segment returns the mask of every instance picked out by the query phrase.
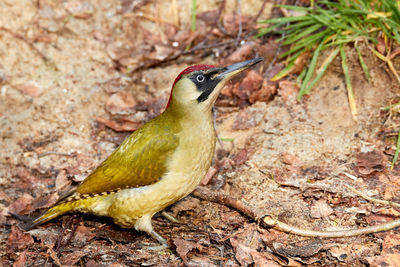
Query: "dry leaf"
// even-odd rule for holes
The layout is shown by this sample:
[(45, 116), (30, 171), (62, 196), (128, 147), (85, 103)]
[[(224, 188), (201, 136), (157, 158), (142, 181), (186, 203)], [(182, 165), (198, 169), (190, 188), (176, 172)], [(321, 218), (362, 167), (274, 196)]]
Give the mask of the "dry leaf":
[(26, 84), (22, 84), (12, 85), (12, 87), (16, 89), (22, 93), (22, 94), (27, 95), (32, 97), (36, 97), (40, 96), (43, 92), (44, 90), (37, 84), (33, 82), (34, 83)]
[(189, 197), (183, 199), (172, 206), (171, 210), (174, 216), (176, 216), (179, 212), (183, 211), (192, 210), (197, 210), (200, 205), (200, 200), (189, 196)]
[(13, 267), (22, 267), (27, 266), (26, 263), (26, 258), (27, 260), (26, 253), (27, 255), (27, 250), (24, 250), (18, 257), (13, 264)]
[(31, 210), (31, 205), (34, 198), (30, 195), (26, 193), (23, 195), (15, 201), (9, 206), (9, 212), (11, 212), (17, 214), (24, 215), (28, 214)]
[(203, 249), (203, 246), (201, 245), (191, 241), (187, 241), (183, 239), (178, 238), (174, 238), (173, 241), (176, 246), (176, 250), (178, 254), (186, 264), (187, 260), (188, 262), (187, 254), (193, 250), (196, 249), (200, 251), (200, 253)]
[(247, 42), (236, 50), (224, 60), (224, 64), (228, 65), (231, 64), (238, 62), (244, 61), (252, 57), (253, 52), (253, 48), (257, 45), (256, 44), (255, 42)]
[(387, 161), (387, 157), (382, 153), (384, 152), (376, 150), (364, 153), (360, 153), (356, 155), (356, 162), (357, 166), (356, 167), (359, 174), (364, 176), (368, 176), (368, 175), (373, 173), (374, 172), (379, 172), (384, 170), (384, 167)]
[(326, 217), (332, 214), (333, 212), (333, 211), (332, 207), (325, 202), (327, 201), (320, 199), (322, 200), (315, 201), (312, 205), (310, 209), (310, 214), (311, 218), (321, 218)]
[(17, 226), (13, 225), (11, 227), (11, 231), (8, 236), (7, 244), (8, 250), (12, 251), (17, 248), (19, 249), (27, 247), (32, 244), (34, 243), (34, 241), (30, 234), (22, 232)]
[(233, 89), (233, 93), (241, 99), (246, 100), (248, 99), (251, 94), (261, 88), (261, 86), (263, 82), (263, 77), (253, 70), (250, 70), (247, 74), (246, 76), (241, 82), (239, 87), (234, 87)]
[(127, 110), (131, 109), (136, 105), (136, 101), (130, 93), (123, 91), (114, 94), (110, 96), (111, 97), (107, 100), (106, 107), (107, 111), (108, 111), (112, 114), (119, 114), (127, 112)]
[(261, 102), (266, 102), (272, 99), (272, 97), (276, 94), (277, 90), (275, 85), (268, 85), (268, 84), (264, 79), (261, 89), (253, 92), (251, 94), (249, 97), (249, 101), (250, 103)]
[(397, 254), (385, 254), (378, 256), (371, 257), (367, 257), (366, 259), (370, 267), (375, 267), (386, 266), (390, 267), (391, 266), (395, 267), (396, 266), (400, 266), (400, 254), (399, 254), (395, 253)]
[(125, 131), (134, 131), (138, 129), (142, 124), (142, 123), (137, 122), (129, 120), (126, 119), (119, 123), (114, 121), (105, 119), (100, 117), (95, 117), (96, 121), (118, 132)]

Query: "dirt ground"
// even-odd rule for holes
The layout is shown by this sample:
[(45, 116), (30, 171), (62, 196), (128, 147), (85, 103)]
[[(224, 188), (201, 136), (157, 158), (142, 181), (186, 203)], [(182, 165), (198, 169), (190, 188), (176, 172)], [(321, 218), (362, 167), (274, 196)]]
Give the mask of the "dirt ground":
[[(350, 185), (372, 197), (395, 202), (400, 202), (400, 167), (390, 170), (400, 121), (397, 114), (380, 109), (399, 98), (399, 85), (386, 66), (365, 48), (362, 52), (372, 76), (369, 83), (365, 78), (354, 51), (348, 47), (349, 63), (358, 109), (357, 119), (352, 117), (348, 103), (344, 78), (338, 58), (312, 92), (300, 101), (296, 100), (297, 87), (294, 76), (278, 82), (268, 80), (284, 66), (275, 59), (281, 50), (272, 36), (255, 40), (251, 37), (258, 27), (255, 21), (265, 19), (275, 12), (271, 3), (260, 0), (242, 1), (198, 1), (196, 32), (190, 32), (191, 0), (161, 1), (104, 0), (78, 1), (53, 1), (47, 0), (25, 1), (0, 0), (0, 182), (0, 266), (7, 266), (240, 266), (400, 266), (400, 231), (396, 230), (348, 238), (326, 239), (302, 237), (268, 229), (229, 207), (189, 196), (167, 209), (181, 221), (174, 224), (157, 215), (154, 219), (155, 229), (169, 241), (171, 249), (159, 251), (149, 249), (159, 244), (144, 234), (118, 227), (110, 219), (87, 215), (66, 215), (25, 233), (19, 227), (19, 221), (10, 216), (9, 212), (25, 215), (34, 215), (51, 206), (65, 189), (80, 182), (134, 130), (164, 109), (174, 77), (188, 65), (202, 63), (225, 65), (257, 56), (264, 56), (264, 62), (252, 70), (237, 78), (225, 88), (216, 104), (216, 130), (220, 139), (211, 170), (201, 185), (241, 200), (262, 214), (270, 214), (291, 225), (307, 229), (328, 230), (353, 229), (386, 222), (397, 218), (400, 214), (395, 207), (372, 204), (344, 187)], [(398, 70), (400, 65), (399, 56), (393, 60)]]

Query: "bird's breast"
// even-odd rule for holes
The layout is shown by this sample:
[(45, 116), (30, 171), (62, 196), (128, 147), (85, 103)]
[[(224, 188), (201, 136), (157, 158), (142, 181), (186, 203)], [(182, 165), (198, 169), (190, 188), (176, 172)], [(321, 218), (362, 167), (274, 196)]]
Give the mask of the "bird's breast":
[(179, 133), (179, 145), (166, 162), (167, 171), (158, 182), (144, 187), (127, 189), (121, 191), (115, 194), (114, 202), (111, 208), (113, 216), (117, 223), (128, 226), (132, 222), (145, 215), (152, 215), (177, 201), (191, 193), (208, 171), (214, 154), (216, 137), (212, 123), (204, 123), (206, 124), (187, 125), (183, 125), (184, 130)]

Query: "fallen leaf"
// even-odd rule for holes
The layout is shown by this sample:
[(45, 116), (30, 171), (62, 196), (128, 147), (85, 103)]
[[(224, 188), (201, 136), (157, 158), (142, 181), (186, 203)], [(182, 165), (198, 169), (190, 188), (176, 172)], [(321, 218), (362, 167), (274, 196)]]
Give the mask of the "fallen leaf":
[(383, 255), (371, 257), (367, 257), (366, 259), (370, 267), (393, 266), (400, 266), (400, 254), (383, 254)]
[(37, 83), (33, 82), (29, 84), (20, 84), (12, 85), (12, 87), (16, 89), (22, 93), (22, 94), (27, 95), (33, 97), (37, 97), (41, 95), (43, 93), (44, 89), (40, 87)]
[(26, 258), (27, 252), (27, 250), (24, 250), (18, 257), (14, 262), (13, 265), (13, 267), (22, 267), (26, 266), (26, 262), (27, 256)]
[(111, 59), (117, 61), (123, 58), (128, 57), (133, 49), (132, 44), (127, 42), (124, 43), (120, 42), (115, 42), (107, 45), (106, 50), (107, 53)]
[(385, 42), (383, 37), (378, 37), (378, 44), (377, 42), (376, 47), (377, 51), (383, 55), (387, 54), (386, 53), (386, 47)]
[(367, 176), (375, 172), (379, 172), (384, 170), (385, 163), (387, 162), (387, 158), (382, 151), (379, 151), (375, 150), (373, 151), (366, 152), (364, 153), (360, 153), (356, 155), (356, 167), (357, 171), (360, 175)]
[(11, 231), (8, 236), (7, 245), (8, 250), (12, 251), (17, 248), (20, 249), (27, 247), (32, 244), (34, 243), (34, 241), (30, 234), (22, 232), (17, 226), (13, 225), (11, 227)]
[(128, 120), (124, 120), (120, 123), (110, 120), (105, 119), (100, 117), (95, 117), (96, 121), (118, 132), (127, 131), (134, 131), (138, 129), (142, 124), (142, 123), (137, 122)]
[(234, 159), (235, 166), (236, 165), (240, 165), (246, 162), (249, 158), (249, 153), (247, 149), (241, 149), (236, 155)]
[(373, 215), (366, 216), (365, 219), (369, 226), (370, 225), (375, 225), (388, 222), (393, 220), (394, 219), (390, 216), (383, 215), (371, 214)]
[(66, 170), (62, 169), (58, 174), (56, 178), (55, 185), (56, 190), (57, 192), (61, 192), (69, 186), (71, 185), (71, 181), (68, 179)]
[(230, 82), (226, 85), (225, 85), (221, 91), (221, 94), (225, 96), (232, 97), (233, 97), (233, 91), (237, 91), (239, 86), (241, 85), (238, 83), (234, 83)]
[(305, 67), (307, 66), (307, 62), (310, 55), (310, 51), (305, 51), (297, 57), (294, 63), (294, 65), (290, 72), (290, 73), (294, 74), (298, 74), (302, 72)]
[(265, 256), (264, 253), (261, 253), (257, 251), (252, 251), (251, 253), (251, 257), (252, 257), (254, 262), (254, 266), (259, 267), (279, 267), (283, 265), (281, 265), (270, 259)]
[(60, 259), (62, 266), (74, 266), (80, 259), (86, 255), (86, 252), (81, 250), (77, 250), (71, 253), (63, 253)]
[(41, 197), (39, 197), (33, 200), (29, 211), (28, 213), (29, 213), (36, 210), (44, 208), (48, 208), (52, 206), (56, 203), (59, 198), (59, 196), (57, 192), (54, 192), (54, 193)]
[(183, 211), (192, 210), (197, 210), (200, 205), (200, 200), (189, 196), (178, 202), (172, 206), (171, 210), (174, 216), (176, 216), (179, 212)]
[(291, 154), (287, 152), (282, 152), (281, 155), (281, 160), (284, 164), (297, 166), (301, 166), (302, 164), (302, 162), (298, 157)]
[(196, 17), (197, 17), (198, 20), (202, 20), (206, 25), (211, 26), (215, 25), (215, 22), (216, 24), (218, 17), (218, 13), (220, 13), (216, 10), (210, 10), (206, 11), (197, 13)]
[(249, 101), (250, 103), (261, 102), (266, 102), (272, 99), (272, 97), (276, 94), (277, 90), (275, 85), (268, 85), (268, 83), (264, 80), (260, 90), (254, 91), (253, 91), (249, 97)]
[(52, 248), (56, 242), (59, 237), (60, 233), (57, 229), (48, 227), (46, 228), (38, 228), (29, 230), (29, 234), (30, 234), (37, 239), (40, 240), (43, 245), (48, 246)]
[(126, 86), (121, 78), (113, 78), (101, 84), (100, 84), (105, 92), (109, 94), (113, 94), (121, 91), (125, 89), (126, 87)]
[(285, 244), (277, 242), (274, 242), (272, 245), (276, 253), (281, 256), (287, 257), (293, 260), (293, 264), (300, 264), (294, 260), (300, 261), (307, 264), (311, 264), (321, 260), (317, 257), (312, 257), (320, 251), (323, 247), (322, 242), (318, 239), (308, 239), (310, 240), (300, 241), (295, 243), (289, 244)]
[(252, 20), (249, 16), (239, 15), (235, 13), (231, 13), (229, 14), (225, 14), (223, 19), (223, 23), (225, 30), (228, 34), (235, 35), (237, 35), (239, 30), (239, 26), (241, 23), (242, 31), (242, 32), (251, 31), (254, 27), (255, 25)]
[(96, 235), (92, 230), (91, 228), (81, 225), (79, 225), (76, 229), (75, 236), (74, 234), (73, 244), (78, 247), (82, 247), (93, 239)]
[(253, 52), (253, 48), (256, 46), (256, 43), (251, 41), (249, 42), (247, 42), (236, 50), (230, 55), (225, 60), (224, 58), (224, 63), (227, 65), (235, 63), (244, 61), (252, 57)]
[(247, 224), (239, 232), (229, 239), (230, 242), (235, 252), (235, 257), (241, 266), (247, 266), (253, 264), (254, 260), (251, 254), (258, 251), (263, 245), (261, 236), (256, 227), (255, 224)]
[(333, 212), (332, 206), (331, 208), (326, 201), (321, 199), (322, 200), (315, 201), (311, 206), (310, 210), (310, 214), (311, 218), (323, 218), (328, 216), (332, 214)]
[(400, 234), (391, 233), (387, 235), (382, 243), (382, 253), (395, 254), (400, 254)]
[(187, 255), (187, 254), (193, 250), (196, 249), (200, 252), (202, 251), (204, 247), (201, 245), (194, 242), (178, 238), (174, 238), (173, 241), (176, 246), (176, 250), (178, 254), (186, 264), (188, 260)]
[(32, 202), (34, 198), (30, 195), (26, 193), (23, 195), (11, 204), (8, 209), (9, 209), (10, 212), (17, 214), (24, 215), (28, 214), (31, 210), (31, 208)]
[(130, 109), (131, 109), (136, 105), (136, 101), (130, 93), (124, 91), (120, 91), (110, 96), (106, 103), (106, 110), (110, 112), (112, 114), (121, 114), (125, 113)]
[(246, 77), (242, 80), (239, 86), (240, 87), (234, 87), (233, 89), (233, 93), (241, 99), (245, 100), (249, 99), (249, 96), (255, 91), (256, 91), (261, 88), (261, 86), (264, 80), (262, 76), (255, 71), (253, 70), (252, 70), (247, 73)]
[(397, 46), (392, 52), (390, 55), (390, 58), (393, 59), (398, 55), (400, 55), (400, 46)]
[(73, 16), (77, 18), (84, 19), (86, 19), (93, 15), (94, 9), (91, 3), (87, 1), (69, 0), (65, 2), (64, 3), (64, 8)]

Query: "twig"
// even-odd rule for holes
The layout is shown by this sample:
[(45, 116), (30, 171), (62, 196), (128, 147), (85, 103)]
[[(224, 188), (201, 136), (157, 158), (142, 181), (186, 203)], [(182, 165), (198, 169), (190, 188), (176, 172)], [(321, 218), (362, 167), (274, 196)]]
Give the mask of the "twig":
[(267, 215), (262, 218), (262, 221), (265, 225), (267, 227), (273, 228), (280, 231), (292, 234), (303, 236), (313, 237), (328, 238), (335, 238), (346, 237), (357, 236), (365, 234), (377, 233), (378, 232), (387, 231), (400, 226), (400, 219), (393, 220), (393, 221), (377, 225), (367, 227), (363, 228), (346, 230), (330, 231), (317, 231), (298, 228), (284, 223), (280, 221), (269, 215)]
[(204, 187), (200, 186), (198, 186), (195, 191), (192, 192), (192, 195), (200, 199), (221, 204), (230, 207), (239, 211), (250, 218), (256, 220), (254, 219), (260, 218), (259, 217), (255, 211), (241, 201), (224, 194), (218, 192), (212, 191)]
[(255, 221), (261, 220), (264, 227), (271, 228), (284, 232), (303, 236), (325, 238), (334, 238), (356, 236), (360, 235), (387, 231), (400, 226), (400, 219), (397, 219), (390, 222), (368, 227), (356, 229), (332, 231), (318, 231), (303, 229), (286, 224), (282, 222), (270, 215), (261, 215), (256, 212), (255, 209), (251, 207), (239, 200), (218, 192), (212, 191), (204, 187), (199, 186), (192, 194), (193, 196), (203, 200), (213, 202), (233, 208)]
[(384, 205), (396, 207), (400, 208), (400, 204), (395, 202), (389, 201), (373, 198), (358, 190), (351, 186), (347, 184), (344, 184), (346, 187), (354, 193), (368, 201), (372, 203)]
[(257, 22), (259, 18), (263, 11), (264, 11), (267, 0), (264, 0), (262, 5), (260, 9), (254, 19), (255, 22)]

